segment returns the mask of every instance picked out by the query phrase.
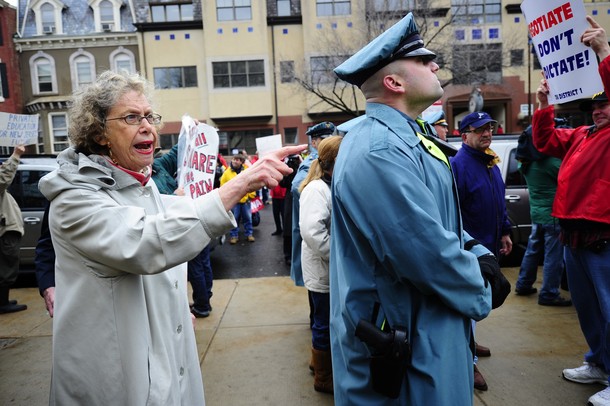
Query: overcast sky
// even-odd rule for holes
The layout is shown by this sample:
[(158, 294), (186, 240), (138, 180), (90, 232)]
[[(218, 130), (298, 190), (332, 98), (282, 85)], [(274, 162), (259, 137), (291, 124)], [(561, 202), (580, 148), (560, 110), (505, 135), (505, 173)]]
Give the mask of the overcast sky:
[(10, 4), (16, 7), (17, 7), (18, 1), (19, 0), (4, 0), (6, 1)]

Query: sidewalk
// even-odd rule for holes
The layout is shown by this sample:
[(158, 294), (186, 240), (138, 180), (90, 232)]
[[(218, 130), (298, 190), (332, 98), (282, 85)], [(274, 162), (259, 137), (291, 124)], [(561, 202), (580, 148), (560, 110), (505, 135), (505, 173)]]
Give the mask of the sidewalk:
[[(332, 397), (313, 391), (313, 378), (308, 369), (310, 342), (307, 296), (304, 288), (296, 288), (287, 276), (233, 280), (218, 280), (214, 282), (213, 312), (209, 318), (196, 320), (196, 333), (208, 406), (245, 405), (259, 406), (278, 405), (333, 405)], [(492, 357), (479, 359), (479, 368), (487, 380), (490, 391), (484, 392), (475, 391), (475, 405), (511, 406), (516, 405), (585, 405), (589, 396), (602, 389), (602, 385), (581, 385), (562, 380), (561, 375), (562, 368), (579, 366), (586, 348), (573, 307), (557, 308), (538, 306), (535, 297), (519, 297), (511, 294), (503, 306), (477, 325), (477, 341), (491, 348)], [(51, 322), (36, 288), (12, 289), (10, 297), (28, 305), (28, 311), (0, 316), (0, 405), (36, 406), (48, 404), (51, 351)], [(518, 268), (505, 268), (504, 272), (514, 285)]]

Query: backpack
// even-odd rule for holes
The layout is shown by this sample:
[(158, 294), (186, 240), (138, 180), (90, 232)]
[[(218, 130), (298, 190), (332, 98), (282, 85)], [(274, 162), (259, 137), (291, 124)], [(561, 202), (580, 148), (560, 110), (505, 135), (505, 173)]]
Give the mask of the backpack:
[(523, 162), (532, 162), (540, 160), (546, 157), (546, 155), (538, 151), (533, 144), (532, 135), (532, 126), (530, 125), (523, 131), (518, 140), (518, 144), (516, 152), (516, 159)]

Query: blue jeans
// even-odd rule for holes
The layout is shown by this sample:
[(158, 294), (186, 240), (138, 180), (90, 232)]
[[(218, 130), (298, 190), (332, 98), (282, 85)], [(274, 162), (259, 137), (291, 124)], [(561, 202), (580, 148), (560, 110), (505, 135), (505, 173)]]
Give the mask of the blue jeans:
[(564, 268), (563, 259), (563, 247), (559, 240), (560, 226), (553, 224), (533, 224), (531, 233), (529, 237), (527, 248), (522, 261), (520, 271), (516, 285), (516, 290), (530, 288), (536, 280), (538, 266), (541, 256), (544, 256), (542, 286), (538, 297), (543, 300), (552, 300), (558, 297), (560, 293), (559, 289)]
[(610, 371), (610, 242), (598, 253), (586, 248), (572, 248), (566, 247), (564, 251), (568, 280), (572, 300), (575, 307), (583, 334), (590, 349), (585, 355), (585, 361), (597, 364), (606, 371)]
[(230, 237), (234, 237), (237, 238), (239, 233), (239, 226), (240, 220), (244, 227), (244, 231), (246, 236), (251, 236), (253, 233), (252, 219), (251, 208), (250, 202), (249, 201), (245, 203), (238, 203), (232, 208), (232, 212), (234, 216), (238, 226), (230, 231)]
[(322, 293), (309, 291), (313, 304), (313, 324), (311, 328), (312, 332), (312, 347), (317, 350), (324, 351), (330, 351), (329, 319), (330, 315), (330, 293)]
[(192, 296), (194, 304), (193, 307), (200, 312), (211, 310), (210, 301), (210, 297), (212, 296), (213, 276), (210, 260), (210, 251), (207, 245), (197, 256), (188, 262), (188, 279), (191, 284), (193, 292)]

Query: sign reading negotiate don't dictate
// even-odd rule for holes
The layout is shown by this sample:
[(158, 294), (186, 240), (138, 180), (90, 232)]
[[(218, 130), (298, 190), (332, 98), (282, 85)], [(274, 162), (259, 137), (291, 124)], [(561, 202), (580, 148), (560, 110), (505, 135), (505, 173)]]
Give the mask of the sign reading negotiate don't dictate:
[(0, 146), (32, 145), (36, 143), (38, 138), (38, 130), (39, 116), (38, 114), (30, 115), (26, 115), (6, 113), (0, 113)]
[(526, 0), (520, 5), (527, 22), (529, 33), (542, 68), (543, 74), (548, 83), (550, 91), (549, 98), (549, 103), (556, 104), (590, 97), (604, 89), (598, 71), (598, 65), (595, 51), (581, 43), (580, 38), (589, 25), (586, 19), (586, 12), (582, 1), (548, 0)]

